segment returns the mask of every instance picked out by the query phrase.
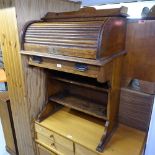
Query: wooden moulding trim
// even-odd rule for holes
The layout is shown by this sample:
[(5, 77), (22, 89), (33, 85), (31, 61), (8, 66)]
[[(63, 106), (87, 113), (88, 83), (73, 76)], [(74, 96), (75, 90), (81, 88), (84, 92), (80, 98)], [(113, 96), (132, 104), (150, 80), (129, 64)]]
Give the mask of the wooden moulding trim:
[(122, 84), (122, 88), (125, 88), (129, 90), (136, 91), (134, 92), (139, 92), (150, 95), (155, 95), (155, 82), (146, 81), (138, 79), (137, 79), (139, 83), (139, 85), (137, 89), (133, 87), (130, 85), (132, 80), (134, 80), (134, 78), (130, 78), (132, 77), (128, 78), (127, 78), (123, 80)]
[(55, 59), (59, 60), (63, 60), (72, 62), (76, 62), (92, 65), (99, 66), (103, 66), (108, 63), (112, 61), (114, 59), (127, 53), (126, 51), (123, 51), (108, 57), (102, 58), (98, 60), (87, 59), (81, 58), (73, 57), (58, 55), (51, 54), (45, 53), (36, 52), (32, 51), (23, 51), (22, 49), (21, 54), (24, 55), (33, 56), (37, 56), (47, 58)]
[(143, 92), (132, 89), (128, 87), (122, 87), (121, 90), (124, 91), (135, 93), (140, 95), (144, 95), (150, 97), (150, 96), (154, 96), (155, 94), (151, 94), (146, 92)]
[(127, 13), (127, 9), (128, 11), (127, 7), (123, 7), (111, 9), (97, 10), (95, 8), (91, 7), (86, 7), (88, 8), (83, 8), (77, 11), (68, 12), (58, 13), (50, 12), (45, 15), (46, 16), (42, 18), (42, 20), (47, 21), (49, 21), (55, 19), (61, 19), (78, 18), (82, 18), (103, 17), (109, 17), (107, 16), (111, 17), (114, 16), (121, 17), (119, 16), (123, 17), (127, 17), (128, 16)]

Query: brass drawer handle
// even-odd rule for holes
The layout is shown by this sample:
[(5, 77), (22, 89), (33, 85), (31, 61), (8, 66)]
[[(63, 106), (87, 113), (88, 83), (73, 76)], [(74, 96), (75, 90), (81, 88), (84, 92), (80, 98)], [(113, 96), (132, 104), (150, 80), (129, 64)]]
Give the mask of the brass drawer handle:
[(33, 62), (40, 64), (41, 64), (43, 60), (42, 59), (41, 57), (37, 56), (32, 56), (31, 58)]
[(88, 70), (88, 66), (86, 64), (76, 63), (74, 67), (77, 71), (79, 71), (84, 72)]

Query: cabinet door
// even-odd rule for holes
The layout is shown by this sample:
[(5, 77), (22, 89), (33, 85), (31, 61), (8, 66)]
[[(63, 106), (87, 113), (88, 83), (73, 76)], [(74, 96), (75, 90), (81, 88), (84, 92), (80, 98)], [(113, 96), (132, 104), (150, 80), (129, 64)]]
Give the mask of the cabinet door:
[(38, 144), (38, 149), (39, 155), (56, 155), (56, 154), (50, 151), (43, 147), (39, 145)]

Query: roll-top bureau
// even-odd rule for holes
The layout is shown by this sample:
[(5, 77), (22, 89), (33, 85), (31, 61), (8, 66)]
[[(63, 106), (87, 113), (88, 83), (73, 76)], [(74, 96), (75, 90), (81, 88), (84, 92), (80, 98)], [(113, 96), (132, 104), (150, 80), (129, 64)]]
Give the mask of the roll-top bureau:
[(93, 155), (102, 154), (105, 146), (117, 127), (117, 117), (118, 113), (120, 89), (122, 60), (126, 52), (124, 51), (126, 28), (126, 15), (127, 9), (124, 7), (120, 8), (107, 10), (96, 10), (93, 8), (83, 8), (78, 11), (59, 13), (49, 13), (39, 21), (30, 21), (24, 26), (21, 37), (22, 37), (22, 55), (28, 56), (28, 64), (32, 67), (38, 67), (44, 69), (47, 75), (47, 91), (46, 95), (47, 101), (44, 108), (39, 115), (35, 123), (36, 142), (41, 153), (44, 148), (52, 150), (53, 154), (76, 155)]

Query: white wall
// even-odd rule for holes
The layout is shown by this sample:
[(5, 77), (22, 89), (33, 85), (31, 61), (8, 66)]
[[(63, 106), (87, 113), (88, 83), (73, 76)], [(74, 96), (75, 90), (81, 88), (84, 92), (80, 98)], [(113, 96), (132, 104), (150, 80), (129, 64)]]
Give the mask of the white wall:
[(155, 98), (154, 100), (154, 105), (152, 114), (150, 126), (149, 130), (148, 137), (146, 145), (145, 155), (155, 155)]
[(155, 1), (145, 1), (147, 2), (142, 2), (126, 3), (114, 4), (100, 5), (101, 6), (97, 5), (92, 6), (95, 7), (97, 9), (104, 9), (113, 8), (117, 8), (123, 6), (129, 7), (128, 8), (128, 13), (131, 19), (132, 18), (140, 18), (141, 16), (142, 9), (145, 7), (151, 8), (154, 4), (155, 6)]

